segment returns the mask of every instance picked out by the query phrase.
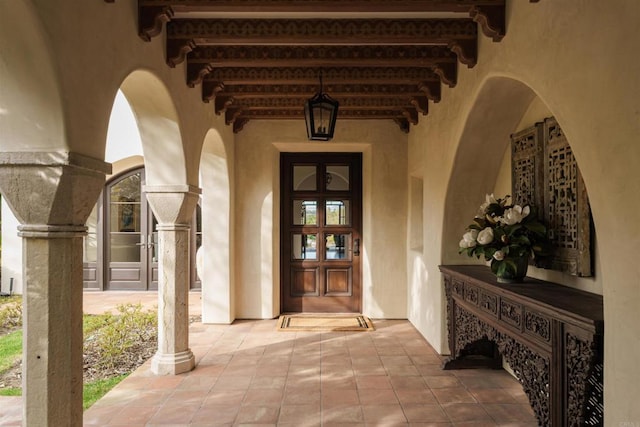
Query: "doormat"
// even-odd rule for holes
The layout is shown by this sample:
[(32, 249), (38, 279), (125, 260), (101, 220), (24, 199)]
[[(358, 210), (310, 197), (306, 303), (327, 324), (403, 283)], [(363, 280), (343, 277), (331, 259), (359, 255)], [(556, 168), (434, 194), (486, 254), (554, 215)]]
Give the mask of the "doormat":
[(359, 314), (347, 315), (308, 314), (307, 314), (295, 314), (291, 315), (281, 315), (278, 321), (277, 331), (292, 331), (296, 332), (301, 331), (325, 332), (360, 331), (371, 331), (375, 330), (372, 321), (367, 317)]

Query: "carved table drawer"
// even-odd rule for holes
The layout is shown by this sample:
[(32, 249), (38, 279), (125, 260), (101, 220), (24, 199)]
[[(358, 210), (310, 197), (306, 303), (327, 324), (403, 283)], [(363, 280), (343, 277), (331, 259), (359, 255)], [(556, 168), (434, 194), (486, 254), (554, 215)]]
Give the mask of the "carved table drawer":
[(523, 306), (506, 298), (500, 298), (500, 319), (501, 321), (518, 329), (518, 330), (522, 330), (522, 320)]
[(547, 344), (551, 344), (551, 336), (552, 320), (548, 317), (526, 307), (525, 310), (524, 333)]
[(481, 289), (480, 294), (480, 298), (479, 305), (482, 310), (490, 314), (497, 319), (498, 316), (498, 296), (492, 293), (487, 292)]

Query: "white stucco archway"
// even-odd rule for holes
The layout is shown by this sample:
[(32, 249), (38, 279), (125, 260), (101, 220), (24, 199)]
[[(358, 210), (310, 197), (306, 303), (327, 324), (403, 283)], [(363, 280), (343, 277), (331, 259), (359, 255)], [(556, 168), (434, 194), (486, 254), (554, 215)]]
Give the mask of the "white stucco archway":
[(148, 71), (139, 70), (131, 73), (122, 83), (121, 88), (133, 110), (139, 128), (147, 173), (147, 185), (164, 185), (187, 184), (186, 164), (179, 117), (171, 95), (162, 81), (152, 73)]

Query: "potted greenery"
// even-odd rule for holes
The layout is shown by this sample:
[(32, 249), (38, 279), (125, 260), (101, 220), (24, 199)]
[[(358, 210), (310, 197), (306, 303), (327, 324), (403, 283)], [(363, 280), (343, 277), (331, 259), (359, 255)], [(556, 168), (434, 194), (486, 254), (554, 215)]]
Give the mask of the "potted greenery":
[(486, 195), (485, 201), (481, 206), (472, 223), (468, 227), (459, 244), (461, 254), (465, 253), (469, 256), (483, 257), (486, 261), (490, 262), (492, 272), (496, 274), (498, 282), (505, 283), (511, 283), (521, 281), (526, 275), (529, 261), (534, 258), (542, 257), (549, 254), (550, 245), (546, 226), (538, 220), (532, 207), (528, 205), (523, 206), (507, 204), (510, 195), (497, 199), (492, 195)]

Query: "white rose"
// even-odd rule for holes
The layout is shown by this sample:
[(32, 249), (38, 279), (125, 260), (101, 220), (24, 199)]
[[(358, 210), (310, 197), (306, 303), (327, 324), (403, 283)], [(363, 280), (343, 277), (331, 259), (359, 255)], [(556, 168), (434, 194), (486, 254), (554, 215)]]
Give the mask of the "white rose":
[(471, 230), (469, 231), (463, 235), (463, 239), (460, 241), (459, 246), (462, 248), (468, 248), (475, 247), (477, 243), (476, 240), (478, 235), (478, 231), (476, 230)]
[(482, 245), (484, 245), (488, 244), (492, 242), (494, 238), (493, 229), (489, 227), (486, 227), (486, 228), (479, 232), (477, 238), (477, 242)]
[(511, 208), (506, 210), (503, 215), (499, 220), (501, 223), (508, 225), (513, 225), (521, 222), (525, 217), (529, 215), (530, 211), (529, 205), (523, 209), (520, 205), (516, 205)]
[(505, 256), (504, 252), (499, 250), (500, 251), (496, 251), (493, 255), (493, 258), (497, 260), (497, 261), (501, 261), (503, 260)]

